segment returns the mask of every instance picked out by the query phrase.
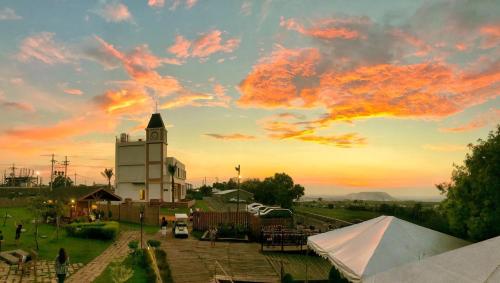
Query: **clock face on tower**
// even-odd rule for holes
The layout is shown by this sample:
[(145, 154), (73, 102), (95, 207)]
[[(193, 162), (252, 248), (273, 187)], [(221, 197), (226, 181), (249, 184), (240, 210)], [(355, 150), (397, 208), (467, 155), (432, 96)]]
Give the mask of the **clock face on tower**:
[(159, 136), (159, 133), (157, 131), (153, 131), (152, 133), (151, 131), (150, 138), (152, 140), (158, 140)]

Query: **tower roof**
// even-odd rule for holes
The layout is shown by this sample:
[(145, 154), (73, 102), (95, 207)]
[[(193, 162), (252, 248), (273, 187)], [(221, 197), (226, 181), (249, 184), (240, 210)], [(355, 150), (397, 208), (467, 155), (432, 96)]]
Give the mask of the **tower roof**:
[(149, 122), (147, 126), (147, 128), (163, 128), (165, 127), (160, 113), (153, 113), (151, 117)]

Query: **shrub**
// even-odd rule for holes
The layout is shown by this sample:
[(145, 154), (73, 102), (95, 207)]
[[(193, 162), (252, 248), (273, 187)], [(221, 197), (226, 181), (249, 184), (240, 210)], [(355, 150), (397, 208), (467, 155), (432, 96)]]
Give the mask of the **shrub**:
[(110, 240), (115, 239), (118, 234), (119, 230), (119, 222), (109, 221), (111, 222), (87, 223), (73, 223), (65, 227), (69, 236), (83, 238), (87, 238), (105, 240)]
[(173, 281), (171, 274), (171, 270), (170, 270), (166, 256), (166, 252), (161, 249), (157, 249), (153, 252), (155, 252), (155, 256), (157, 261), (157, 265), (160, 272), (160, 275), (164, 283), (172, 283)]
[(138, 243), (140, 243), (136, 240), (132, 241), (131, 240), (128, 244), (128, 246), (133, 252), (134, 253), (136, 252), (138, 248)]
[(293, 283), (294, 281), (293, 276), (291, 274), (287, 273), (283, 276), (282, 281), (284, 283)]
[(161, 243), (160, 241), (151, 239), (147, 241), (147, 244), (152, 247), (155, 248), (156, 248), (160, 247)]
[(334, 207), (335, 206), (331, 203), (329, 203), (328, 206), (329, 209), (333, 209)]

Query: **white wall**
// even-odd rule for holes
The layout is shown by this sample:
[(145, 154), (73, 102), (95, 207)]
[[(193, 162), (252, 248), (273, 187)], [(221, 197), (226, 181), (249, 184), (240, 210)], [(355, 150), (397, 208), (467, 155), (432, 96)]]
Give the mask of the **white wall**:
[(132, 182), (145, 182), (145, 166), (143, 165), (125, 166), (121, 165), (123, 166), (118, 166), (117, 171), (117, 183)]
[(148, 144), (149, 150), (149, 161), (161, 161), (161, 144)]
[(150, 182), (149, 187), (149, 199), (161, 199), (160, 188), (160, 184), (151, 184)]
[(149, 164), (149, 178), (161, 178), (161, 164)]
[(116, 189), (116, 193), (125, 200), (126, 198), (130, 198), (134, 201), (142, 201), (139, 199), (140, 195), (140, 191), (141, 189), (145, 189), (145, 185), (137, 185), (130, 183), (119, 183)]

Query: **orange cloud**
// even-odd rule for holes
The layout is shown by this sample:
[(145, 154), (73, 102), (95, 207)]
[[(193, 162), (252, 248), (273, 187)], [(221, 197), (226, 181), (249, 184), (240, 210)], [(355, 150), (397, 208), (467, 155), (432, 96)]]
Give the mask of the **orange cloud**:
[(333, 39), (335, 38), (352, 39), (360, 37), (359, 32), (351, 28), (346, 26), (352, 23), (351, 21), (339, 20), (335, 20), (321, 21), (309, 28), (304, 27), (303, 25), (293, 18), (286, 20), (282, 16), (280, 19), (280, 25), (288, 30), (293, 30), (305, 35), (321, 39)]
[(268, 57), (261, 59), (251, 72), (239, 85), (239, 89), (242, 94), (238, 102), (241, 106), (284, 107), (302, 107), (325, 106), (331, 113), (317, 122), (344, 121), (370, 117), (435, 118), (445, 117), (457, 113), (465, 107), (481, 103), (498, 95), (495, 86), (500, 80), (500, 73), (496, 67), (498, 62), (483, 71), (475, 73), (466, 73), (443, 63), (424, 63), (404, 65), (384, 64), (358, 67), (351, 70), (340, 70), (321, 67), (326, 60), (317, 49), (286, 49), (282, 48), (275, 51)]
[(147, 109), (151, 109), (151, 98), (145, 93), (139, 90), (129, 89), (123, 89), (116, 91), (108, 91), (102, 95), (94, 97), (94, 102), (102, 109), (109, 114), (121, 114), (126, 115), (139, 114), (147, 112)]
[(176, 41), (172, 46), (168, 48), (168, 51), (174, 54), (179, 58), (194, 57), (205, 58), (209, 56), (214, 53), (221, 52), (230, 53), (234, 51), (240, 45), (240, 40), (236, 38), (231, 38), (223, 42), (222, 37), (222, 32), (219, 30), (214, 30), (200, 35), (196, 40), (190, 41), (180, 35), (176, 36)]
[(6, 137), (27, 140), (35, 140), (39, 141), (46, 140), (56, 140), (66, 138), (72, 136), (82, 136), (90, 133), (99, 132), (108, 132), (114, 130), (116, 123), (116, 119), (106, 119), (101, 116), (92, 115), (84, 116), (82, 115), (65, 120), (49, 126), (32, 126), (8, 129), (4, 133)]
[(500, 25), (487, 25), (480, 28), (480, 33), (483, 37), (483, 41), (481, 47), (484, 49), (492, 48), (497, 47), (500, 43)]
[(475, 130), (500, 121), (500, 109), (491, 109), (487, 112), (479, 115), (474, 118), (474, 119), (463, 125), (455, 127), (441, 128), (440, 131), (447, 132), (455, 132), (453, 133), (461, 132), (465, 132)]
[(55, 34), (48, 32), (42, 32), (28, 37), (26, 37), (21, 43), (19, 52), (16, 56), (18, 60), (25, 62), (34, 59), (50, 65), (58, 63), (70, 63), (76, 58), (65, 46), (63, 43), (54, 41)]
[(306, 106), (311, 105), (309, 97), (309, 85), (315, 80), (316, 68), (320, 58), (320, 51), (314, 48), (294, 49), (287, 49), (280, 47), (268, 57), (263, 58), (254, 66), (252, 71), (240, 84), (238, 87), (242, 95), (237, 103), (241, 106), (288, 107), (297, 106)]
[(251, 140), (256, 139), (256, 137), (251, 135), (246, 135), (238, 133), (226, 134), (220, 134), (210, 133), (206, 133), (205, 136), (211, 137), (215, 139), (222, 140)]
[(128, 21), (132, 20), (132, 16), (127, 6), (121, 3), (113, 2), (105, 5), (99, 8), (96, 12), (98, 15), (102, 17), (105, 21), (110, 22), (117, 22)]

